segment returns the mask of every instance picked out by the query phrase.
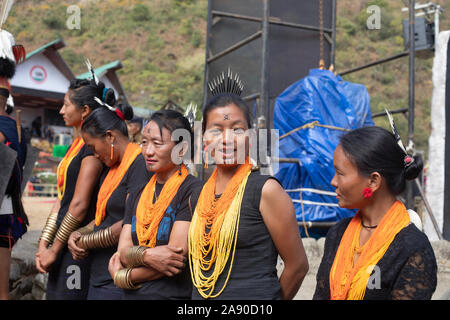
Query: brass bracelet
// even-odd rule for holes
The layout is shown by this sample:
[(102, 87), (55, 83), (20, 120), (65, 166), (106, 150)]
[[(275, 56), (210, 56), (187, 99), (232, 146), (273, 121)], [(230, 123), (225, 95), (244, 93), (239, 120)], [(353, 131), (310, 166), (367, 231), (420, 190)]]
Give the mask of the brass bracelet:
[(117, 240), (114, 236), (111, 228), (106, 228), (101, 230), (82, 235), (79, 240), (78, 243), (79, 246), (85, 249), (104, 248), (112, 247), (117, 244)]
[(118, 241), (114, 235), (112, 231), (112, 228), (107, 228), (105, 232), (106, 232), (105, 239), (107, 248), (115, 245), (119, 242)]
[(92, 241), (91, 239), (93, 235), (96, 232), (92, 232), (90, 233), (82, 234), (80, 238), (77, 243), (78, 246), (85, 249), (89, 249), (93, 248), (92, 245)]
[(58, 212), (54, 212), (49, 215), (46, 221), (46, 223), (42, 231), (39, 241), (42, 239), (46, 241), (47, 241), (48, 244), (52, 244), (57, 231), (57, 222)]
[(73, 231), (77, 230), (81, 222), (77, 220), (68, 212), (67, 212), (56, 234), (56, 238), (62, 242), (67, 244), (67, 241), (70, 235)]
[(92, 225), (87, 225), (85, 226), (80, 228), (75, 231), (79, 232), (82, 236), (83, 235), (93, 232), (93, 228), (94, 229)]
[(81, 235), (80, 239), (77, 242), (77, 246), (81, 247), (82, 248), (87, 249), (85, 243), (84, 244), (85, 238), (84, 236), (89, 234), (93, 232), (94, 227), (89, 225), (87, 225), (83, 227), (76, 230), (76, 231), (80, 233)]
[(141, 288), (141, 285), (134, 285), (131, 280), (130, 278), (131, 274), (132, 268), (128, 268), (128, 272), (126, 274), (126, 278), (125, 278), (127, 283), (127, 287), (130, 289), (137, 289)]
[(114, 276), (114, 284), (118, 287), (124, 289), (126, 289), (126, 283), (125, 278), (126, 280), (126, 274), (128, 271), (128, 269), (121, 269), (117, 271)]
[(145, 250), (148, 248), (144, 246), (133, 246), (128, 249), (125, 256), (127, 263), (127, 267), (133, 268), (134, 267), (145, 266), (144, 259), (143, 261)]
[(125, 268), (117, 271), (114, 276), (114, 284), (118, 287), (124, 289), (137, 289), (141, 287), (141, 285), (134, 285), (130, 279), (130, 275), (132, 270), (132, 268)]

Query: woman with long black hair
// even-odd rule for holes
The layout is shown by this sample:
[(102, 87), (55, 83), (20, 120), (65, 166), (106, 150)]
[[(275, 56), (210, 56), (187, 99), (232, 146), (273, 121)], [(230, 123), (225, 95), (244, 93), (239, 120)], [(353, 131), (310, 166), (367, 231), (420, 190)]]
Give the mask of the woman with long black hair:
[(130, 199), (117, 253), (110, 260), (109, 271), (116, 285), (124, 289), (124, 299), (146, 299), (150, 300), (169, 299), (191, 299), (192, 284), (189, 278), (189, 269), (186, 264), (188, 230), (202, 182), (190, 174), (182, 160), (192, 154), (193, 146), (192, 128), (189, 122), (181, 113), (170, 110), (162, 110), (153, 113), (142, 134), (142, 151), (148, 171), (153, 173), (153, 178)]
[(434, 253), (426, 235), (411, 222), (410, 213), (397, 198), (405, 189), (406, 181), (416, 179), (424, 165), (419, 157), (409, 155), (402, 146), (400, 138), (380, 127), (364, 127), (350, 132), (344, 135), (334, 153), (335, 174), (331, 182), (336, 189), (339, 207), (359, 210), (354, 217), (341, 220), (329, 230), (326, 238), (323, 258), (317, 273), (317, 285), (313, 299), (352, 300), (373, 300), (430, 299), (436, 287), (437, 279), (437, 268)]
[(88, 255), (91, 261), (89, 290), (87, 300), (118, 300), (122, 298), (123, 290), (115, 286), (108, 270), (108, 264), (111, 257), (116, 250), (122, 227), (127, 198), (134, 189), (138, 189), (147, 183), (150, 176), (145, 167), (145, 162), (138, 145), (129, 141), (126, 120), (132, 119), (133, 111), (131, 107), (123, 104), (113, 107), (105, 104), (102, 108), (97, 109), (86, 118), (81, 128), (82, 136), (86, 143), (93, 151), (95, 156), (101, 160), (109, 169), (102, 182), (98, 195), (95, 218), (87, 227), (72, 233), (69, 239), (69, 248), (76, 260), (85, 259)]
[(58, 198), (48, 218), (40, 239), (38, 251), (36, 255), (36, 267), (40, 273), (49, 273), (46, 295), (47, 300), (85, 300), (88, 292), (90, 260), (77, 261), (73, 259), (67, 247), (67, 241), (71, 232), (85, 225), (92, 220), (95, 210), (99, 181), (103, 168), (102, 162), (94, 156), (93, 152), (86, 144), (80, 134), (82, 122), (96, 109), (102, 106), (94, 98), (99, 98), (110, 103), (114, 100), (114, 93), (107, 89), (102, 82), (76, 79), (70, 82), (70, 86), (64, 98), (64, 104), (60, 111), (67, 126), (73, 128), (75, 135), (75, 139), (58, 167), (57, 174)]

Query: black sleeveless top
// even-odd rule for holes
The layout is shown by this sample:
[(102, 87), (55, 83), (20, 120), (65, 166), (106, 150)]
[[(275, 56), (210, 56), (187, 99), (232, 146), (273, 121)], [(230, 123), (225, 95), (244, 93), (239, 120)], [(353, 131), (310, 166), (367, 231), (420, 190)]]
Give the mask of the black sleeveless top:
[[(113, 192), (107, 202), (105, 218), (99, 226), (94, 226), (94, 232), (110, 227), (124, 218), (127, 198), (127, 195), (132, 193), (146, 185), (153, 173), (146, 171), (145, 160), (142, 154), (139, 154), (130, 166), (117, 187)], [(93, 286), (102, 286), (113, 282), (108, 270), (108, 266), (110, 258), (117, 250), (117, 246), (112, 247), (92, 249), (90, 253), (91, 257), (91, 267), (90, 284)], [(106, 177), (107, 171), (105, 170), (101, 180), (102, 182)]]
[[(175, 196), (172, 200), (161, 221), (158, 227), (156, 242), (156, 246), (167, 245), (169, 242), (170, 235), (173, 225), (177, 221), (191, 221), (192, 214), (197, 202), (203, 183), (201, 180), (189, 174), (180, 186)], [(190, 299), (192, 290), (192, 284), (190, 276), (189, 264), (187, 262), (185, 268), (178, 274), (172, 277), (164, 276), (161, 278), (141, 283), (142, 287), (136, 290), (124, 290), (123, 300), (163, 300)], [(136, 209), (143, 190), (138, 191), (127, 203), (126, 215), (122, 224), (131, 224), (131, 232), (133, 245), (137, 246), (139, 243), (136, 232)], [(156, 183), (155, 190), (156, 197), (160, 194), (164, 185)]]
[[(48, 300), (66, 299), (71, 300), (85, 300), (87, 297), (89, 284), (91, 255), (85, 259), (77, 261), (73, 260), (72, 256), (66, 244), (58, 256), (49, 273), (48, 282), (46, 290)], [(72, 160), (67, 169), (67, 179), (65, 192), (60, 204), (57, 221), (57, 226), (59, 227), (68, 210), (74, 194), (79, 173), (81, 166), (82, 160), (86, 157), (94, 155), (93, 151), (85, 144), (76, 156)], [(101, 173), (97, 182), (90, 196), (89, 206), (85, 217), (80, 226), (84, 226), (94, 219), (95, 215), (97, 198), (99, 188)], [(77, 266), (80, 273), (80, 284), (79, 288), (72, 289), (67, 286), (67, 281), (74, 271), (70, 271), (73, 266)], [(105, 170), (105, 165), (102, 169)]]
[[(74, 194), (79, 173), (81, 166), (82, 161), (85, 157), (90, 156), (94, 156), (93, 151), (86, 145), (84, 145), (76, 156), (72, 160), (69, 165), (67, 169), (66, 182), (66, 186), (64, 195), (60, 202), (60, 208), (58, 214), (57, 223), (58, 229), (68, 210)], [(91, 194), (91, 197), (87, 213), (81, 225), (82, 227), (92, 221), (95, 216), (96, 204), (97, 200), (97, 196), (99, 189), (100, 175), (99, 179)]]
[[(247, 300), (251, 299), (260, 300), (270, 300), (281, 299), (281, 287), (278, 278), (276, 269), (278, 253), (263, 219), (259, 209), (261, 197), (262, 189), (265, 183), (269, 179), (276, 179), (267, 175), (261, 175), (259, 171), (255, 171), (250, 174), (245, 189), (241, 207), (235, 255), (231, 273), (227, 285), (221, 294), (214, 299), (231, 300)], [(231, 252), (226, 266), (215, 285), (214, 294), (221, 290), (228, 274), (231, 260)], [(204, 299), (194, 286), (192, 294), (192, 299)]]

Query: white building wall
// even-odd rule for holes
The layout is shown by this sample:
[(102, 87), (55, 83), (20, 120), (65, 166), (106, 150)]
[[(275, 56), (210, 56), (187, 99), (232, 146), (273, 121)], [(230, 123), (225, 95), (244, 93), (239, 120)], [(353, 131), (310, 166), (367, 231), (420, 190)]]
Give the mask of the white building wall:
[(17, 67), (15, 76), (11, 80), (11, 86), (14, 86), (32, 89), (61, 93), (65, 93), (69, 86), (70, 82), (53, 64), (43, 53), (39, 53), (27, 60), (23, 63), (18, 65)]

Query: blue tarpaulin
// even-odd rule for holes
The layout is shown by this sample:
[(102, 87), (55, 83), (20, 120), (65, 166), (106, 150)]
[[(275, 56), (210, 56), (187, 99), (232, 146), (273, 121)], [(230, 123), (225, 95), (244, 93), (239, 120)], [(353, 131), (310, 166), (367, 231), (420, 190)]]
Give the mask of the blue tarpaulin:
[[(308, 76), (296, 82), (289, 87), (276, 99), (274, 109), (274, 128), (279, 130), (280, 139), (279, 144), (279, 158), (299, 158), (300, 164), (294, 163), (280, 163), (276, 178), (280, 180), (293, 200), (298, 221), (324, 222), (335, 221), (354, 215), (356, 210), (339, 209), (333, 188), (330, 183), (334, 175), (333, 158), (334, 151), (339, 142), (339, 137), (345, 133), (344, 129), (354, 129), (364, 126), (374, 125), (371, 114), (369, 94), (364, 85), (346, 82), (328, 70), (312, 69)], [(332, 127), (313, 126), (301, 129), (283, 137), (283, 135), (314, 121), (318, 124)]]

